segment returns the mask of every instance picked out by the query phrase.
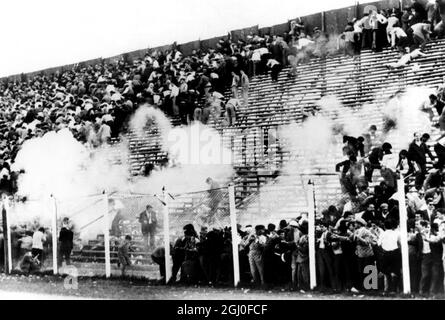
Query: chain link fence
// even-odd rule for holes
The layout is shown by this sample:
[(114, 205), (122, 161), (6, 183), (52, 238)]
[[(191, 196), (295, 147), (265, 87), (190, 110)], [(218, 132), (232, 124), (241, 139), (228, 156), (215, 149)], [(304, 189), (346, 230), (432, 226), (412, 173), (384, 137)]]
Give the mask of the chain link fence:
[[(172, 245), (171, 277), (172, 281), (190, 282), (201, 281), (213, 282), (217, 280), (232, 281), (233, 277), (233, 261), (231, 237), (231, 229), (230, 202), (228, 188), (217, 188), (203, 191), (168, 195), (168, 212), (169, 220), (168, 231)], [(211, 258), (212, 264), (205, 261), (210, 254)]]
[[(53, 251), (53, 235), (51, 211), (51, 202), (49, 198), (47, 201), (37, 201), (33, 200), (21, 201), (7, 201), (5, 208), (7, 212), (7, 228), (9, 228), (8, 254), (10, 262), (9, 271), (14, 272), (22, 271), (27, 273), (35, 271), (48, 272), (52, 271), (55, 261), (57, 258)], [(38, 241), (38, 235), (34, 234), (42, 230), (41, 235), (42, 241)]]

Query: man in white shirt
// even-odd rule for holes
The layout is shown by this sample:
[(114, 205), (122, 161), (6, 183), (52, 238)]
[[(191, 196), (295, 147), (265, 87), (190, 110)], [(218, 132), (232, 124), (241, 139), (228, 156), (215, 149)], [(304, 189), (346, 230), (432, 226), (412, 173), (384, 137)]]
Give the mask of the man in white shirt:
[(397, 288), (398, 280), (400, 276), (401, 263), (400, 240), (400, 231), (395, 229), (395, 223), (388, 219), (385, 223), (385, 231), (379, 235), (378, 244), (382, 249), (382, 271), (386, 278), (388, 286), (385, 289), (385, 291), (396, 292)]
[(430, 121), (432, 122), (434, 117), (434, 113), (433, 109), (437, 108), (436, 107), (437, 101), (437, 97), (434, 95), (430, 95), (427, 100), (423, 102), (421, 108), (424, 112), (428, 113)]
[(409, 42), (408, 37), (405, 31), (401, 28), (397, 26), (391, 29), (388, 34), (389, 42), (391, 43), (391, 47), (394, 48), (397, 46), (398, 50), (402, 53), (406, 53), (409, 49)]
[(38, 260), (41, 267), (43, 265), (44, 257), (43, 246), (46, 241), (45, 228), (41, 227), (36, 231), (34, 232), (32, 240), (32, 249), (31, 253), (33, 258)]
[(417, 23), (413, 25), (412, 25), (410, 29), (411, 29), (413, 36), (413, 42), (415, 46), (421, 48), (419, 49), (423, 50), (425, 46), (430, 40), (431, 28), (430, 24), (424, 23)]
[(273, 82), (277, 82), (279, 73), (281, 71), (282, 67), (280, 63), (277, 60), (273, 59), (269, 59), (266, 65), (268, 67), (271, 69), (271, 78)]
[(432, 271), (435, 269), (435, 260), (436, 256), (432, 252), (431, 244), (436, 244), (444, 240), (442, 239), (440, 234), (435, 234), (431, 229), (430, 223), (426, 221), (421, 221), (419, 225), (420, 232), (422, 236), (423, 243), (422, 248), (422, 267), (421, 265), (422, 274), (420, 282), (420, 295), (427, 295), (434, 292), (437, 287), (438, 274)]
[(422, 52), (418, 49), (416, 49), (410, 53), (404, 55), (395, 63), (393, 63), (387, 64), (387, 67), (391, 69), (395, 69), (403, 67), (410, 63), (413, 60), (419, 57), (423, 57), (427, 56), (426, 54)]
[(236, 73), (232, 71), (232, 82), (231, 89), (233, 98), (238, 99), (238, 86), (240, 82), (240, 75), (239, 77)]
[(397, 26), (399, 25), (399, 19), (395, 16), (397, 15), (393, 13), (387, 20), (388, 24), (386, 29), (388, 38), (388, 42), (391, 43), (391, 38), (390, 34), (393, 29)]

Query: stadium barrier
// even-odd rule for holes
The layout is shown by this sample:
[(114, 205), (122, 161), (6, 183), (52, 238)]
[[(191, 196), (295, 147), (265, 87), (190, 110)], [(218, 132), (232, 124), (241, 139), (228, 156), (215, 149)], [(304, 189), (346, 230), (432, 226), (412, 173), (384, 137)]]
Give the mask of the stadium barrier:
[[(284, 195), (288, 199), (294, 195), (302, 195), (306, 197), (306, 208), (300, 208), (301, 212), (306, 212), (308, 223), (310, 288), (315, 289), (317, 285), (315, 256), (316, 252), (315, 227), (316, 213), (314, 183), (310, 183), (262, 190), (261, 215), (254, 217), (251, 211), (251, 203), (235, 203), (235, 189), (233, 185), (224, 188), (177, 194), (171, 194), (165, 189), (162, 196), (155, 195), (133, 194), (123, 195), (113, 194), (109, 195), (105, 194), (73, 199), (58, 200), (53, 197), (39, 201), (32, 200), (10, 202), (7, 197), (3, 197), (3, 224), (7, 226), (5, 235), (8, 266), (6, 271), (10, 273), (21, 268), (25, 253), (32, 243), (32, 232), (37, 225), (52, 226), (46, 228), (48, 240), (43, 250), (42, 271), (51, 271), (55, 274), (63, 274), (74, 275), (96, 276), (101, 275), (108, 277), (119, 274), (117, 248), (126, 235), (131, 235), (134, 249), (130, 254), (131, 266), (127, 272), (146, 278), (156, 278), (158, 267), (150, 260), (153, 248), (164, 248), (164, 253), (165, 282), (170, 279), (175, 266), (170, 249), (174, 247), (175, 241), (183, 236), (184, 226), (191, 224), (197, 232), (216, 229), (222, 230), (226, 251), (220, 267), (225, 268), (235, 287), (240, 283), (240, 267), (238, 225), (249, 221), (252, 225), (275, 221), (284, 217), (276, 214), (285, 206), (278, 194)], [(400, 230), (402, 259), (403, 291), (406, 294), (410, 293), (410, 286), (408, 250), (407, 215), (403, 179), (398, 179), (398, 192), (394, 197), (399, 201), (400, 215)], [(75, 244), (72, 257), (72, 265), (60, 268), (58, 241), (58, 235), (64, 217), (69, 217), (74, 224)], [(156, 213), (157, 225), (155, 230), (154, 247), (148, 236), (141, 235), (139, 217), (149, 204)], [(193, 280), (193, 266), (183, 265), (180, 269), (176, 268), (174, 276), (179, 276), (179, 270), (183, 272), (182, 278)], [(19, 244), (18, 240), (19, 233), (26, 234)], [(259, 199), (257, 194), (255, 201)]]

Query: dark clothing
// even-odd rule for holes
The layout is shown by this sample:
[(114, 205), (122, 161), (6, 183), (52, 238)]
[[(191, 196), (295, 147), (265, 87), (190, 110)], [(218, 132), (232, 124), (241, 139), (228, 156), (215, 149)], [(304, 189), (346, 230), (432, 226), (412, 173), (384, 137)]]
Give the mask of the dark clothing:
[(409, 249), (409, 258), (410, 274), (411, 290), (414, 294), (419, 292), (419, 288), (421, 276), (422, 252), (423, 241), (420, 233), (417, 233), (414, 239), (408, 241)]
[(121, 231), (119, 227), (120, 222), (123, 218), (122, 214), (118, 211), (112, 222), (110, 234), (114, 236), (119, 237), (121, 236)]
[(414, 142), (412, 142), (409, 146), (408, 153), (408, 157), (410, 160), (422, 165), (426, 164), (427, 160), (426, 159), (426, 155), (427, 153), (430, 158), (430, 159), (434, 159), (429, 149), (425, 143), (423, 141), (420, 145), (418, 145)]
[(383, 158), (383, 150), (379, 147), (377, 147), (372, 149), (370, 154), (368, 158), (370, 164), (366, 165), (365, 175), (368, 182), (371, 182), (374, 169), (381, 169), (381, 165), (380, 162)]
[(346, 175), (351, 167), (351, 162), (350, 160), (346, 160), (342, 162), (336, 164), (335, 169), (336, 172), (340, 172), (340, 168), (342, 168), (342, 175)]
[(38, 259), (36, 260), (40, 261), (39, 265), (42, 266), (44, 259), (43, 250), (34, 248), (32, 248), (31, 254), (33, 259)]
[(282, 69), (282, 65), (280, 64), (275, 64), (271, 69), (271, 78), (274, 82), (278, 81), (278, 76), (280, 72)]
[(379, 215), (375, 210), (374, 212), (366, 210), (362, 215), (362, 217), (361, 218), (367, 222), (374, 221), (380, 221), (381, 219), (381, 215)]
[(440, 144), (441, 143), (436, 143), (434, 146), (434, 151), (435, 151), (438, 158), (438, 162), (437, 165), (441, 168), (443, 168), (445, 165), (445, 147)]
[(59, 234), (59, 240), (60, 244), (59, 253), (59, 265), (61, 265), (63, 261), (64, 259), (66, 263), (69, 266), (71, 262), (70, 258), (72, 249), (73, 249), (73, 237), (74, 235), (72, 231), (64, 227), (63, 226)]
[(427, 162), (426, 157), (426, 153), (433, 161), (433, 157), (426, 144), (422, 142), (419, 147), (414, 141), (410, 145), (408, 151), (408, 158), (414, 162), (418, 165), (419, 169), (416, 174), (416, 178), (415, 183), (417, 189), (421, 188), (425, 178), (425, 174), (427, 173), (426, 162)]
[(155, 236), (157, 224), (156, 212), (153, 210), (148, 210), (148, 213), (147, 211), (143, 211), (139, 216), (139, 221), (141, 224), (141, 230), (145, 241), (144, 245), (148, 247), (148, 238), (149, 238), (151, 248), (154, 248), (155, 244)]
[(165, 249), (162, 247), (160, 247), (156, 249), (151, 256), (152, 261), (159, 265), (159, 269), (161, 277), (161, 278), (165, 278), (166, 271), (165, 266)]

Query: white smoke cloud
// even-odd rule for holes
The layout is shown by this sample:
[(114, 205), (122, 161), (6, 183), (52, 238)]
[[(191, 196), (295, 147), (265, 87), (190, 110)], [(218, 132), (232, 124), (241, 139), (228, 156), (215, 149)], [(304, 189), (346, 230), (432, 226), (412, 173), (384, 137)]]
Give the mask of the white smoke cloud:
[(409, 143), (413, 140), (413, 134), (418, 131), (422, 133), (431, 133), (431, 123), (427, 114), (421, 110), (422, 103), (426, 101), (429, 95), (434, 93), (434, 89), (426, 87), (408, 87), (405, 91), (397, 95), (388, 101), (383, 107), (383, 116), (386, 124), (391, 124), (391, 128), (386, 136), (386, 140), (390, 142), (395, 147), (397, 146), (399, 149), (408, 148)]
[[(90, 149), (75, 139), (68, 129), (47, 133), (42, 137), (29, 140), (24, 143), (16, 158), (13, 170), (25, 170), (18, 180), (18, 195), (27, 197), (28, 201), (14, 206), (14, 214), (20, 211), (20, 216), (16, 215), (16, 221), (26, 222), (37, 218), (47, 226), (52, 219), (53, 211), (50, 196), (57, 198), (59, 218), (63, 216), (72, 217), (75, 225), (81, 227), (103, 216), (104, 206), (101, 202), (103, 190), (116, 197), (130, 193), (160, 195), (164, 186), (168, 192), (175, 194), (207, 190), (206, 178), (211, 177), (225, 186), (234, 173), (232, 165), (232, 152), (223, 146), (222, 139), (217, 131), (206, 126), (196, 123), (191, 126), (172, 128), (169, 119), (160, 111), (148, 106), (141, 106), (129, 122), (131, 127), (140, 139), (149, 133), (143, 132), (147, 125), (157, 129), (163, 150), (168, 151), (172, 166), (151, 173), (148, 177), (131, 177), (128, 160), (130, 151), (128, 142), (121, 136), (121, 142), (113, 145)], [(100, 221), (83, 231), (82, 238), (93, 239), (100, 233), (104, 233)], [(110, 223), (114, 217), (110, 216)]]
[(130, 129), (140, 138), (143, 138), (146, 134), (145, 130), (147, 127), (151, 128), (155, 127), (159, 130), (162, 141), (162, 147), (167, 148), (162, 151), (168, 151), (168, 139), (169, 133), (172, 129), (172, 125), (170, 121), (160, 109), (151, 106), (146, 104), (140, 106), (132, 117), (129, 122)]

